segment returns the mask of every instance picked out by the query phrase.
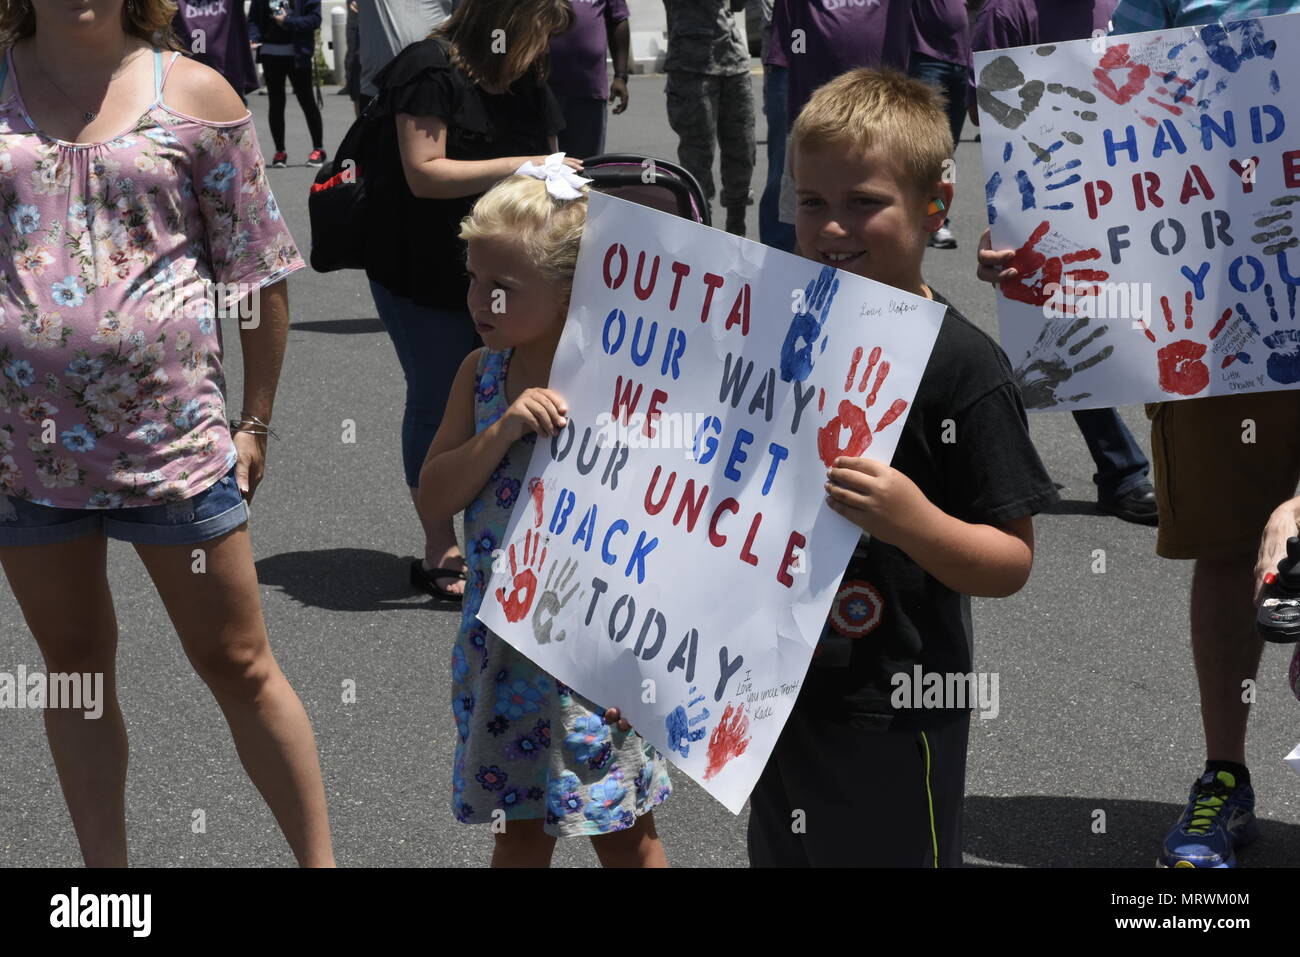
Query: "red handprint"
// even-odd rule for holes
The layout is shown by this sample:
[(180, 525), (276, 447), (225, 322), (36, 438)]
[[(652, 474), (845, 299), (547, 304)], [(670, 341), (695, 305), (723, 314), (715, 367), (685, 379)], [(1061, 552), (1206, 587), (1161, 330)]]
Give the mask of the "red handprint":
[[(873, 386), (864, 407), (859, 407), (846, 398), (840, 400), (836, 416), (818, 430), (817, 442), (820, 458), (829, 469), (840, 456), (854, 458), (859, 457), (871, 444), (874, 433), (878, 433), (896, 421), (907, 409), (909, 403), (900, 399), (895, 400), (881, 418), (873, 431), (866, 420), (866, 410), (875, 404), (878, 394), (891, 367), (887, 360), (880, 363)], [(880, 358), (882, 349), (878, 346), (873, 348), (857, 389), (859, 393), (865, 391), (872, 372)], [(845, 393), (850, 391), (864, 348), (855, 347), (844, 388)], [(841, 446), (840, 434), (843, 427), (849, 428), (848, 441)], [(819, 393), (819, 411), (823, 410), (825, 402), (825, 389)]]
[(719, 723), (713, 730), (710, 736), (707, 752), (707, 765), (703, 776), (705, 780), (709, 780), (722, 770), (731, 759), (744, 753), (750, 741), (748, 734), (749, 722), (744, 712), (744, 703), (738, 704), (733, 713), (733, 705), (728, 703)]
[[(1129, 56), (1129, 44), (1123, 43), (1109, 48), (1099, 61), (1099, 65), (1093, 72), (1097, 89), (1114, 102), (1121, 105), (1126, 104), (1144, 88), (1151, 74), (1150, 66), (1132, 61)], [(1128, 72), (1124, 85), (1117, 87), (1110, 74), (1115, 70)]]
[[(1118, 44), (1107, 51), (1093, 72), (1097, 89), (1114, 102), (1121, 105), (1127, 104), (1144, 90), (1153, 73), (1150, 66), (1130, 59), (1128, 44)], [(1175, 70), (1160, 74), (1156, 93), (1169, 98), (1167, 101), (1156, 96), (1145, 96), (1146, 101), (1176, 116), (1182, 116), (1183, 108), (1177, 104), (1190, 105), (1196, 103), (1188, 93), (1198, 88), (1209, 75), (1209, 69), (1201, 68), (1189, 79), (1182, 76)], [(1135, 109), (1140, 118), (1150, 126), (1156, 127), (1160, 120)], [(1117, 86), (1111, 75), (1113, 71), (1127, 72), (1123, 86)], [(1169, 56), (1172, 60), (1187, 44), (1182, 44), (1170, 51)], [(1210, 103), (1207, 99), (1197, 104), (1203, 109)]]
[(525, 536), (523, 551), (524, 568), (519, 570), (516, 559), (515, 543), (509, 546), (508, 553), (512, 578), (512, 590), (508, 598), (503, 586), (495, 591), (496, 599), (502, 606), (506, 619), (511, 622), (520, 621), (530, 610), (537, 588), (537, 574), (543, 567), (547, 553), (541, 534), (529, 529)]
[[(1017, 271), (1016, 277), (1002, 281), (1000, 288), (1008, 298), (1040, 307), (1049, 302), (1060, 290), (1064, 271), (1070, 286), (1071, 299), (1083, 298), (1097, 293), (1099, 283), (1109, 279), (1109, 273), (1103, 270), (1087, 269), (1072, 269), (1065, 273), (1065, 265), (1102, 258), (1097, 248), (1072, 251), (1063, 256), (1049, 255), (1037, 250), (1037, 245), (1050, 230), (1050, 222), (1044, 220), (1017, 251), (1009, 266)], [(1072, 314), (1077, 308), (1068, 301), (1060, 306), (1060, 314)]]
[[(1159, 385), (1166, 392), (1184, 396), (1196, 395), (1208, 386), (1210, 377), (1209, 370), (1202, 358), (1209, 349), (1206, 344), (1190, 339), (1184, 338), (1165, 345), (1157, 351)], [(1193, 327), (1193, 293), (1188, 291), (1185, 298), (1185, 313), (1184, 328), (1190, 331)], [(1168, 331), (1173, 333), (1176, 329), (1168, 297), (1162, 296), (1160, 300)], [(1220, 334), (1232, 313), (1232, 309), (1226, 309), (1208, 335), (1211, 342)], [(1157, 341), (1149, 326), (1144, 326), (1145, 335), (1153, 344)]]

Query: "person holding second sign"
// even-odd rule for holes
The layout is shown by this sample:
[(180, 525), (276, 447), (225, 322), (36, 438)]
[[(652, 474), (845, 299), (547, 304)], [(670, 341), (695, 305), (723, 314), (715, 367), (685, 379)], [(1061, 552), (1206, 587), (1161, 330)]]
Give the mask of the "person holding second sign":
[[(794, 123), (791, 144), (796, 199), (796, 252), (826, 267), (803, 307), (824, 316), (835, 293), (834, 269), (844, 270), (947, 305), (928, 364), (909, 408), (891, 466), (848, 448), (824, 449), (827, 504), (864, 531), (844, 576), (798, 699), (751, 798), (748, 853), (753, 866), (959, 866), (970, 697), (922, 694), (917, 682), (954, 689), (953, 677), (973, 677), (970, 595), (1008, 597), (1027, 582), (1035, 549), (1031, 516), (1057, 497), (1030, 438), (1020, 394), (1004, 351), (923, 280), (921, 266), (930, 236), (943, 226), (954, 192), (941, 174), (954, 146), (942, 97), (931, 85), (892, 70), (857, 69), (838, 76), (815, 92)], [(855, 383), (886, 381), (886, 362), (872, 375), (873, 357), (814, 351), (814, 331), (802, 363), (842, 362), (855, 386), (840, 402), (826, 402), (824, 434), (838, 446), (844, 419), (864, 419), (874, 432), (898, 427), (898, 403), (875, 405)], [(984, 714), (997, 702), (979, 701)]]
[[(1242, 692), (1255, 682), (1264, 644), (1255, 627), (1255, 563), (1261, 527), (1275, 526), (1277, 502), (1291, 498), (1300, 482), (1300, 397), (1294, 389), (1204, 396), (1149, 405), (1158, 517), (1156, 552), (1162, 558), (1194, 560), (1189, 597), (1191, 655), (1197, 678), (1205, 746), (1205, 766), (1192, 783), (1186, 804), (1160, 846), (1156, 862), (1162, 867), (1236, 867), (1238, 849), (1254, 841), (1259, 833), (1253, 786), (1246, 762), (1246, 732), (1252, 696)], [(1112, 16), (1110, 36), (1300, 12), (1299, 0), (1120, 0)], [(987, 229), (980, 243), (978, 277), (998, 284), (1016, 278), (1015, 249), (993, 249)], [(1253, 428), (1251, 441), (1242, 441), (1245, 422)]]

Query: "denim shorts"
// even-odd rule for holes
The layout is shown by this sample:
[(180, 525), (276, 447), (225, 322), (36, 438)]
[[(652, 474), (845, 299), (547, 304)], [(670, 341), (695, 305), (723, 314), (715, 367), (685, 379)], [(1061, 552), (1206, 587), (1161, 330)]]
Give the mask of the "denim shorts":
[(248, 520), (248, 509), (239, 490), (233, 467), (224, 477), (198, 494), (176, 502), (147, 506), (104, 509), (65, 508), (39, 505), (11, 496), (0, 496), (0, 546), (56, 544), (98, 533), (110, 538), (135, 544), (156, 545), (188, 545), (208, 540), (230, 532)]

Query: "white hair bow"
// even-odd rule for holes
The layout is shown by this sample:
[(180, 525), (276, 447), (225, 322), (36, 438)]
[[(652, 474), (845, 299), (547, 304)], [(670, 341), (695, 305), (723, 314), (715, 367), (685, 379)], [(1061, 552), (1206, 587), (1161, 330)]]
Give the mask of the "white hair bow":
[(594, 181), (583, 177), (563, 162), (565, 154), (561, 151), (548, 156), (542, 165), (527, 161), (516, 170), (516, 174), (528, 175), (545, 181), (548, 193), (556, 199), (567, 200), (579, 199), (582, 195), (580, 188)]

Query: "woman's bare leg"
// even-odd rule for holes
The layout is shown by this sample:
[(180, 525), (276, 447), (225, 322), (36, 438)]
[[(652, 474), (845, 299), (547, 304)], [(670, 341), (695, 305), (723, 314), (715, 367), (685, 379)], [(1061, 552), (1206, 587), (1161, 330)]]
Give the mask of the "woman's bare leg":
[(89, 867), (126, 867), (127, 851), (124, 798), (128, 756), (127, 737), (115, 687), (116, 622), (106, 575), (106, 539), (98, 534), (65, 543), (0, 548), (0, 563), (43, 656), (46, 673), (103, 674), (102, 715), (88, 720), (82, 710), (45, 707), (44, 720), (48, 742), (85, 864)]
[[(242, 764), (270, 808), (301, 866), (333, 866), (326, 802), (312, 729), (303, 707), (272, 655), (263, 618), (247, 523), (225, 535), (197, 545), (170, 546), (136, 545), (137, 551), (154, 582), (194, 668), (213, 693), (228, 722)], [(194, 550), (204, 550), (205, 572), (194, 572)]]

